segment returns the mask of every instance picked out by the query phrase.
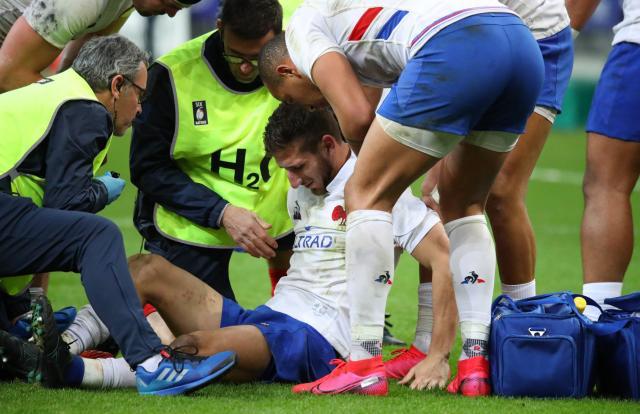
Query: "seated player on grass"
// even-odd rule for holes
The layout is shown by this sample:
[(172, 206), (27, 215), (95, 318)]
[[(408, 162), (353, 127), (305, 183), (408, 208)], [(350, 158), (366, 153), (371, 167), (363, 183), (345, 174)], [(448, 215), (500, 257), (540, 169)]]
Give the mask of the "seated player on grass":
[[(355, 157), (348, 146), (341, 138), (339, 127), (332, 113), (324, 110), (310, 112), (302, 106), (282, 104), (271, 117), (265, 133), (265, 148), (287, 172), (292, 186), (288, 196), (289, 213), (293, 219), (296, 237), (289, 272), (278, 284), (273, 298), (254, 310), (245, 310), (234, 302), (225, 298), (197, 278), (156, 255), (136, 256), (130, 260), (130, 267), (141, 301), (155, 306), (177, 338), (172, 346), (206, 355), (229, 349), (237, 352), (237, 363), (224, 379), (235, 382), (262, 380), (292, 382), (309, 382), (320, 378), (344, 362), (332, 360), (338, 357), (347, 357), (350, 343), (344, 244), (346, 226), (344, 210), (344, 186), (354, 167)], [(393, 210), (395, 242), (433, 271), (433, 333), (428, 356), (423, 363), (425, 374), (420, 376), (420, 387), (443, 387), (450, 376), (448, 357), (455, 335), (456, 313), (448, 262), (448, 242), (438, 216), (407, 191)], [(391, 285), (393, 281), (385, 275), (375, 275), (377, 282)], [(102, 384), (127, 383), (123, 380), (107, 379)], [(117, 375), (132, 375), (120, 370)], [(309, 391), (294, 387), (294, 392)], [(323, 393), (319, 387), (311, 392)], [(85, 361), (86, 368), (95, 365)]]

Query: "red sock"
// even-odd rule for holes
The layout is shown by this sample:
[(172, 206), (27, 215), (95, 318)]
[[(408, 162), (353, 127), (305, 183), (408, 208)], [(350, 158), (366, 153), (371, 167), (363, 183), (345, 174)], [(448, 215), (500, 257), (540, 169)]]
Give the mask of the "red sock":
[(358, 374), (365, 374), (369, 372), (373, 369), (384, 367), (382, 360), (382, 356), (379, 355), (368, 359), (355, 361), (349, 360), (349, 370)]
[(143, 313), (145, 317), (146, 317), (155, 312), (157, 312), (157, 309), (152, 305), (148, 303), (143, 306)]
[(288, 269), (269, 268), (269, 275), (271, 283), (271, 295), (273, 296), (275, 288), (277, 284), (280, 279), (281, 278), (287, 275), (287, 273)]

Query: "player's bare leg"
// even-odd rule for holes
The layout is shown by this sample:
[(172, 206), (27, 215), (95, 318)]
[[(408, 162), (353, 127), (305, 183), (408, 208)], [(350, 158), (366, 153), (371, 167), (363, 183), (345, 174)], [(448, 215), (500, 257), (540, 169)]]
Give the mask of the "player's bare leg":
[[(583, 186), (585, 206), (581, 230), (581, 241), (584, 284), (583, 292), (601, 304), (606, 297), (620, 296), (623, 278), (630, 262), (633, 250), (633, 222), (630, 197), (640, 174), (640, 144), (636, 143), (613, 139), (594, 133), (589, 133), (587, 140), (587, 163)], [(587, 308), (586, 313), (591, 317), (598, 317), (591, 308)]]
[(495, 240), (498, 265), (504, 293), (510, 294), (516, 300), (535, 295), (535, 280), (536, 246), (534, 232), (527, 212), (526, 199), (529, 179), (552, 127), (552, 123), (546, 118), (534, 112), (528, 120), (525, 132), (520, 138), (514, 149), (508, 156), (493, 185), (486, 206), (487, 214), (490, 220)]
[(212, 331), (198, 331), (178, 337), (171, 345), (176, 348), (184, 346), (198, 349), (200, 355), (205, 356), (212, 355), (225, 350), (234, 350), (236, 354), (236, 364), (224, 378), (225, 381), (236, 382), (248, 382), (258, 380), (269, 365), (271, 358), (270, 350), (266, 341), (259, 329), (251, 325), (242, 325), (222, 328)]
[(156, 307), (169, 328), (176, 336), (200, 330), (214, 330), (220, 327), (223, 299), (220, 294), (189, 273), (169, 262), (160, 256), (152, 255), (137, 255), (129, 258), (129, 267), (140, 298), (142, 303), (150, 303)]
[(201, 356), (212, 355), (222, 351), (234, 350), (237, 357), (235, 365), (223, 380), (238, 382), (257, 380), (267, 367), (271, 359), (269, 348), (263, 335), (256, 327), (247, 325), (220, 328), (223, 298), (220, 294), (196, 277), (156, 255), (138, 255), (130, 259), (131, 273), (142, 301), (153, 304), (177, 338), (171, 345), (175, 348), (183, 345), (188, 352), (190, 347)]

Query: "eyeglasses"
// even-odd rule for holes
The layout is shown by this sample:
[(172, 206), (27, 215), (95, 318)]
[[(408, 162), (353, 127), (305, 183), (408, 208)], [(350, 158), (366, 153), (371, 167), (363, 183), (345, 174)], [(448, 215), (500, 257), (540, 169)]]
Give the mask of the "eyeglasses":
[(138, 90), (138, 94), (137, 98), (138, 104), (140, 104), (141, 105), (145, 98), (146, 94), (146, 89), (138, 85), (126, 75), (122, 75), (125, 80), (129, 82), (132, 86)]
[(225, 61), (231, 64), (240, 64), (247, 63), (251, 65), (255, 68), (259, 67), (258, 66), (258, 59), (248, 59), (244, 57), (233, 55), (228, 54), (223, 52), (223, 57)]

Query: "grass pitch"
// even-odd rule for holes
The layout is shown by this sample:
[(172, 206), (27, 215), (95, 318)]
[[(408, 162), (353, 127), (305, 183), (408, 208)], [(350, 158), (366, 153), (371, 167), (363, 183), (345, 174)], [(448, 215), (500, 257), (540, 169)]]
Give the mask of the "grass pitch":
[[(442, 391), (418, 392), (391, 383), (388, 397), (380, 398), (346, 395), (326, 397), (292, 395), (288, 384), (251, 384), (241, 385), (213, 384), (188, 397), (164, 398), (138, 396), (135, 390), (47, 390), (37, 386), (19, 383), (0, 383), (0, 413), (85, 413), (210, 412), (342, 412), (346, 413), (407, 412), (465, 413), (470, 412), (512, 413), (517, 412), (554, 413), (577, 412), (640, 413), (640, 405), (635, 402), (600, 399), (562, 400), (518, 399), (496, 397), (472, 399), (449, 395)], [(537, 239), (538, 254), (537, 285), (539, 293), (566, 290), (581, 291), (581, 270), (579, 236), (583, 205), (581, 186), (585, 155), (585, 138), (582, 132), (570, 133), (553, 133), (546, 146), (530, 185), (528, 204)], [(412, 340), (416, 317), (417, 293), (417, 265), (408, 257), (402, 258), (386, 309), (392, 313), (393, 333), (408, 342)], [(266, 264), (247, 255), (236, 254), (232, 262), (232, 282), (238, 299), (243, 306), (251, 308), (263, 303), (270, 293)], [(102, 213), (120, 226), (124, 235), (128, 254), (140, 251), (141, 240), (131, 224), (131, 218), (135, 188), (129, 183), (122, 197)], [(52, 279), (50, 295), (55, 308), (71, 305), (81, 306), (87, 302), (78, 277), (70, 274), (56, 274)], [(128, 139), (116, 139), (110, 154), (108, 169), (123, 173), (125, 179), (128, 175)], [(640, 290), (640, 260), (637, 248), (627, 274), (624, 293)], [(633, 195), (636, 245), (640, 245), (638, 234), (639, 194), (637, 190)], [(458, 339), (453, 355), (457, 356), (461, 347)], [(500, 288), (496, 282), (496, 295)], [(393, 349), (385, 349), (387, 355)], [(451, 365), (455, 371), (455, 361)]]

